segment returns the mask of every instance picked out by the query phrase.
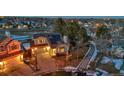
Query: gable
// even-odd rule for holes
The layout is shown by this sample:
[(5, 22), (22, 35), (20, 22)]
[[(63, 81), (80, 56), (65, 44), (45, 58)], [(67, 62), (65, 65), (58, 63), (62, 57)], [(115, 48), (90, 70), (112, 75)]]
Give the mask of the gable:
[(22, 43), (16, 40), (13, 40), (11, 41), (7, 44), (7, 46), (10, 45), (15, 44), (16, 45), (20, 45)]
[(5, 35), (4, 39), (1, 40), (0, 45), (1, 46), (6, 46), (11, 40), (12, 42), (12, 38), (10, 37), (6, 37)]
[(21, 43), (19, 41), (13, 40), (11, 41), (7, 44), (8, 55), (9, 54), (14, 53), (21, 50), (21, 44), (20, 46)]
[(35, 45), (44, 44), (48, 44), (48, 39), (45, 37), (41, 36), (39, 37), (38, 37), (34, 39), (34, 43)]
[(38, 40), (47, 39), (46, 37), (41, 36), (36, 38), (33, 40), (37, 40), (38, 38)]
[(63, 42), (60, 34), (58, 33), (40, 33), (38, 34), (34, 34), (33, 37), (35, 38), (42, 37), (46, 37), (51, 44), (57, 44)]

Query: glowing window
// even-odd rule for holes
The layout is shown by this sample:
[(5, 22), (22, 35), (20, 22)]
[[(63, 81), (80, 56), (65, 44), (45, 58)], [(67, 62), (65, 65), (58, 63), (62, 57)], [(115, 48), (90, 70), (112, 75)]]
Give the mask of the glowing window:
[(61, 48), (61, 52), (64, 52), (64, 48)]
[(0, 70), (3, 70), (5, 68), (4, 63), (5, 62), (0, 62)]

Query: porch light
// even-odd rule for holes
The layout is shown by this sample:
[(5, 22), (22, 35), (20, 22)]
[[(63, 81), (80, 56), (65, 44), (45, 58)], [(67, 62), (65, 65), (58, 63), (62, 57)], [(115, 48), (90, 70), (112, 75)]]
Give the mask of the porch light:
[(0, 62), (0, 72), (1, 72), (5, 71), (6, 67), (5, 69), (5, 61), (1, 61), (3, 62)]

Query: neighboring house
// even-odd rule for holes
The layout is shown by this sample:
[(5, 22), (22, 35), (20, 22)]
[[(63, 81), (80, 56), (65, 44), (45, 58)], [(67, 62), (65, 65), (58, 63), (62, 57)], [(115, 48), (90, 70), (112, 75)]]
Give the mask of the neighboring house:
[(18, 61), (22, 61), (23, 53), (22, 55), (21, 46), (20, 48), (21, 43), (18, 41), (14, 40), (10, 37), (2, 35), (0, 35), (0, 69), (1, 67), (5, 62), (7, 65), (7, 61), (13, 59), (13, 60), (18, 59)]
[(118, 48), (121, 46), (123, 49), (124, 47), (124, 39), (116, 39), (118, 40), (114, 40), (113, 43), (113, 47)]
[(32, 37), (31, 39), (30, 35), (21, 36), (19, 35), (11, 35), (11, 38), (20, 42), (21, 42), (21, 46), (20, 44), (21, 49), (23, 52), (23, 60), (25, 60), (27, 58), (31, 58), (32, 54), (31, 51), (31, 47)]
[(24, 42), (28, 42), (31, 41), (31, 37), (27, 35), (23, 36), (15, 35), (11, 35), (11, 38), (15, 40), (17, 40), (24, 43)]
[(61, 55), (65, 54), (66, 52), (66, 47), (67, 47), (65, 43), (63, 42), (60, 34), (58, 33), (40, 33), (38, 34), (34, 34), (33, 37), (34, 39), (33, 40), (34, 42), (33, 47), (38, 47), (38, 52), (43, 53), (47, 53), (52, 56)]
[(124, 49), (120, 47), (118, 48), (116, 48), (114, 52), (114, 54), (116, 57), (123, 58), (124, 56)]

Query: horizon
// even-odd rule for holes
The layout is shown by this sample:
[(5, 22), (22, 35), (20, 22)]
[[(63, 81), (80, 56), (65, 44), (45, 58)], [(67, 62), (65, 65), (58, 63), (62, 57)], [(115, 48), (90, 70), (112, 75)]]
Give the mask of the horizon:
[(85, 19), (93, 19), (91, 18), (96, 19), (102, 19), (107, 18), (116, 19), (120, 19), (124, 18), (124, 16), (4, 16), (7, 17), (28, 17), (32, 18), (30, 17), (35, 18), (35, 17), (42, 18), (61, 18), (74, 19), (82, 19), (80, 18)]

